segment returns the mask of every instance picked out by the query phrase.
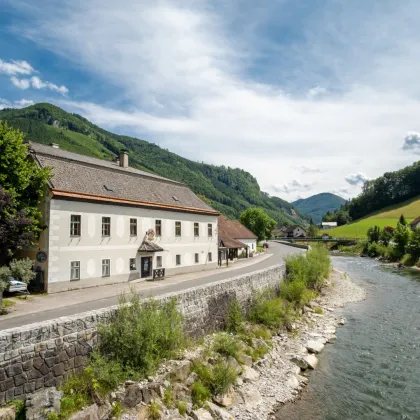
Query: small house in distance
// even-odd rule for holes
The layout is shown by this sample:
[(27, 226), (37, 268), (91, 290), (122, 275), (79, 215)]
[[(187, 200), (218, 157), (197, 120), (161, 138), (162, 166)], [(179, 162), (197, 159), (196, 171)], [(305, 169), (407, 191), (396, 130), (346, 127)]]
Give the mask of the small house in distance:
[(219, 249), (225, 249), (228, 255), (219, 255), (219, 261), (227, 258), (231, 261), (239, 257), (242, 252), (246, 252), (246, 257), (250, 256), (250, 253), (255, 252), (257, 248), (257, 236), (237, 220), (232, 220), (222, 214), (218, 218), (218, 241)]
[(412, 231), (414, 231), (418, 228), (420, 228), (420, 217), (415, 218), (410, 224), (410, 227)]
[(306, 230), (301, 227), (297, 225), (293, 225), (288, 227), (287, 228), (285, 231), (284, 237), (292, 238), (301, 237), (306, 237)]
[(337, 222), (322, 222), (322, 229), (325, 230), (333, 229), (337, 227)]

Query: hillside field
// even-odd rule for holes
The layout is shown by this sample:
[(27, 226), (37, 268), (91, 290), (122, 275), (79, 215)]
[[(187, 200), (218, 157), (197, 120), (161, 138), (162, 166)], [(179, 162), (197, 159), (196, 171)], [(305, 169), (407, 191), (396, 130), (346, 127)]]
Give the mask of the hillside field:
[(396, 227), (398, 221), (401, 214), (403, 214), (408, 222), (410, 222), (417, 217), (420, 216), (420, 196), (396, 205), (385, 208), (381, 211), (359, 220), (350, 224), (341, 226), (335, 229), (329, 230), (328, 233), (333, 237), (340, 237), (359, 238), (366, 237), (366, 233), (369, 227), (376, 225), (382, 228), (386, 226)]

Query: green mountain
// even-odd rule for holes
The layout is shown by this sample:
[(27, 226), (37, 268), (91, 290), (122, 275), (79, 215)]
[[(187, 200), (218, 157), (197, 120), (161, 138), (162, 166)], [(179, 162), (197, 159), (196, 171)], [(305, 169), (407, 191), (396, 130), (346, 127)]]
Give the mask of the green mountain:
[(130, 158), (130, 166), (185, 183), (198, 195), (204, 200), (208, 201), (215, 209), (232, 218), (237, 218), (243, 210), (251, 206), (257, 206), (262, 208), (273, 218), (281, 224), (305, 223), (306, 217), (299, 214), (290, 203), (277, 197), (272, 197), (261, 191), (256, 179), (249, 173), (241, 169), (222, 166), (218, 166), (195, 162), (181, 157), (146, 141), (131, 137), (112, 133), (93, 124), (78, 114), (71, 114), (58, 107), (45, 103), (41, 103), (22, 109), (4, 109), (0, 111), (0, 120), (5, 120), (12, 126), (21, 130), (25, 133), (27, 140), (45, 144), (56, 143), (63, 149), (77, 153), (106, 160), (115, 160), (122, 148), (128, 150)]
[(317, 224), (321, 223), (322, 218), (327, 211), (334, 211), (338, 209), (345, 203), (344, 199), (334, 194), (328, 193), (322, 193), (311, 196), (305, 199), (299, 199), (291, 204), (302, 213), (312, 217), (313, 221)]

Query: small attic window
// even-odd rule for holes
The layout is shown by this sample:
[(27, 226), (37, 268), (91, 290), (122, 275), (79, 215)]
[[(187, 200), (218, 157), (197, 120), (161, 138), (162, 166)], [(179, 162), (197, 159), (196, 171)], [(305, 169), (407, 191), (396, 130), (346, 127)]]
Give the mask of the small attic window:
[(114, 190), (114, 188), (112, 186), (108, 185), (104, 185), (105, 190), (111, 192), (115, 191)]
[(171, 197), (175, 200), (173, 201), (177, 201), (178, 203), (179, 199), (175, 196)]

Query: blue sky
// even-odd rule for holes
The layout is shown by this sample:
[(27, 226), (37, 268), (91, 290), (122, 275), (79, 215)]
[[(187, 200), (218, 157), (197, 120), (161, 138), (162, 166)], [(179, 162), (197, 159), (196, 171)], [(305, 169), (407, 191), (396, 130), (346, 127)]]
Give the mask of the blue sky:
[(303, 1), (280, 0), (256, 2), (234, 0), (228, 1), (86, 0), (82, 2), (63, 0), (14, 1), (0, 0), (0, 107), (20, 107), (45, 100), (82, 115), (105, 128), (149, 140), (185, 157), (205, 162), (243, 168), (256, 176), (263, 190), (289, 200), (327, 191), (350, 197), (360, 192), (363, 181), (405, 166), (417, 160), (420, 152), (420, 85), (418, 81), (420, 3), (416, 1), (323, 0)]

